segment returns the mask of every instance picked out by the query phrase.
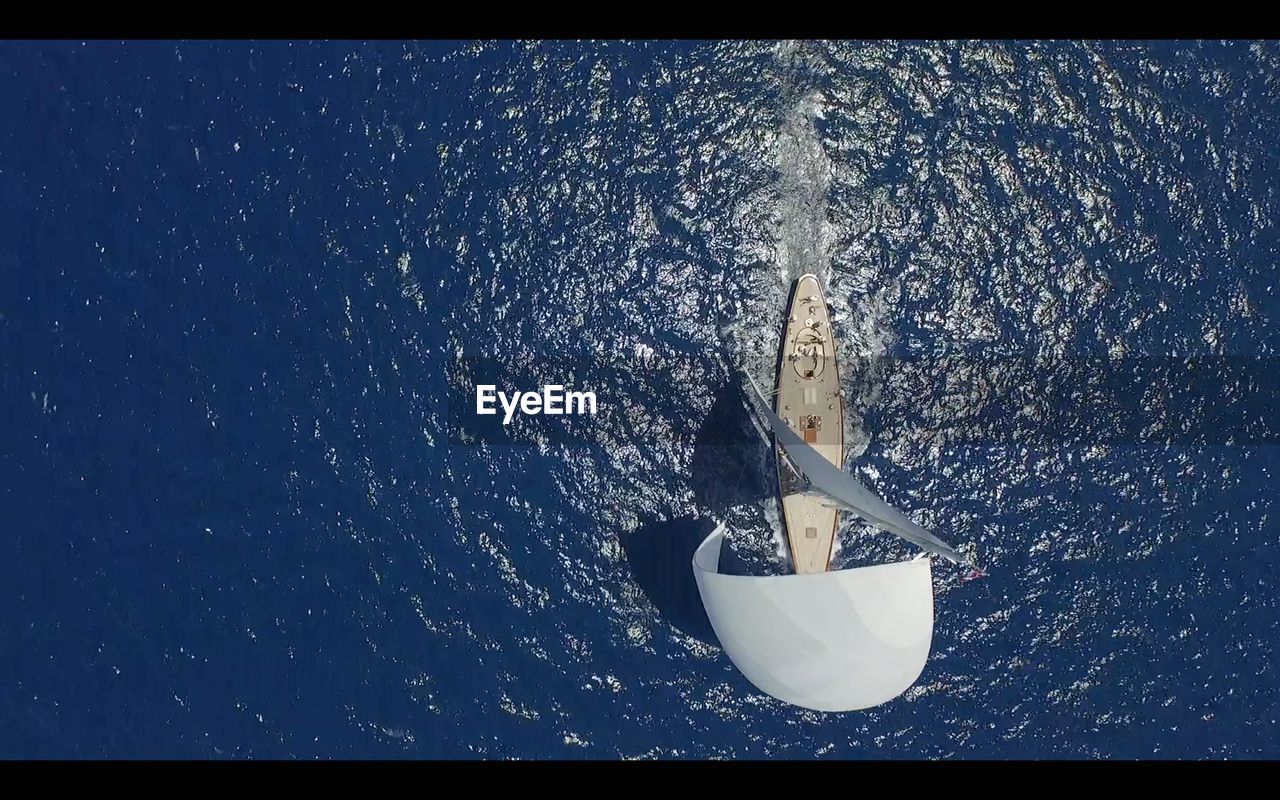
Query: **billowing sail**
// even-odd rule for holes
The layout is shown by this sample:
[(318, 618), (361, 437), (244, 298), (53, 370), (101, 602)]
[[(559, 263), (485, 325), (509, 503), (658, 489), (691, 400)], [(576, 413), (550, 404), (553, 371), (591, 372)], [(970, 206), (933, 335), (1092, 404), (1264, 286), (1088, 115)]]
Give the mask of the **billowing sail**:
[(927, 663), (933, 628), (933, 600), (930, 561), (922, 555), (908, 561), (805, 575), (746, 576), (719, 572), (719, 559), (726, 528), (722, 525), (712, 532), (694, 554), (693, 565), (698, 588), (706, 613), (726, 654), (751, 683), (762, 691), (784, 702), (819, 711), (849, 711), (873, 707), (899, 696), (916, 681)]
[(823, 496), (824, 501), (858, 515), (871, 524), (958, 564), (963, 562), (962, 557), (952, 548), (875, 495), (851, 475), (838, 468), (812, 447), (804, 442), (799, 435), (776, 414), (755, 383), (750, 382), (760, 401), (758, 405), (791, 463), (811, 485), (810, 492)]

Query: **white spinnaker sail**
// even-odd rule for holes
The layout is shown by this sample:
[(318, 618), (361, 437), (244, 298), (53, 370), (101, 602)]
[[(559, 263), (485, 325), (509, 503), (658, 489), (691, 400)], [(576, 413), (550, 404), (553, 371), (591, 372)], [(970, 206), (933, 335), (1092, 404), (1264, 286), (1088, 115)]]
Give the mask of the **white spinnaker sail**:
[(815, 490), (832, 504), (860, 516), (871, 524), (958, 564), (963, 562), (962, 557), (950, 546), (927, 531), (871, 492), (854, 477), (835, 466), (816, 450), (804, 442), (799, 435), (774, 412), (764, 395), (748, 376), (751, 385), (760, 401), (758, 405), (791, 462), (809, 482)]
[(819, 711), (850, 711), (872, 707), (897, 697), (914, 683), (924, 669), (930, 649), (933, 625), (933, 600), (930, 560), (922, 556), (908, 561), (816, 574), (759, 576), (722, 574), (717, 570), (725, 529), (722, 524), (707, 537), (694, 554), (693, 565), (700, 596), (721, 646), (737, 668), (760, 690), (784, 702)]

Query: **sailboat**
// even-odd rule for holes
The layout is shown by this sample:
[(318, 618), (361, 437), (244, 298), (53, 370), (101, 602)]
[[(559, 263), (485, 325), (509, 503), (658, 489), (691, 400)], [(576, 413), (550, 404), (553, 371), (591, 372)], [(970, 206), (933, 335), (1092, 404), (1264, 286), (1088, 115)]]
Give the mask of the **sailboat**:
[[(773, 405), (752, 379), (749, 401), (762, 429), (771, 431), (777, 446), (779, 494), (792, 574), (757, 576), (720, 573), (720, 553), (727, 531), (723, 524), (715, 528), (694, 552), (692, 567), (706, 613), (727, 656), (752, 684), (767, 694), (788, 703), (819, 711), (854, 711), (880, 705), (904, 693), (921, 675), (930, 651), (933, 627), (933, 592), (930, 553), (957, 564), (964, 560), (954, 549), (868, 490), (853, 476), (843, 471), (843, 405), (829, 311), (816, 275), (806, 273), (793, 283), (781, 343)], [(852, 513), (879, 529), (896, 535), (926, 551), (906, 561), (831, 571), (831, 556), (840, 510)]]

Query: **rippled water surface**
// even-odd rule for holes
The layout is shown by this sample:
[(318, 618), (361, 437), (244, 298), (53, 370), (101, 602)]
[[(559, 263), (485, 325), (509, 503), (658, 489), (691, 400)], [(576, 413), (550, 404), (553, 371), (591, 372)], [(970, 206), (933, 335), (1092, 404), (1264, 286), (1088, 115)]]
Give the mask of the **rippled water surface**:
[[(1240, 400), (1231, 383), (1215, 405), (1173, 388), (1134, 402), (1157, 421), (1176, 413), (1186, 436), (1108, 437), (1126, 411), (1045, 425), (1034, 391), (988, 403), (1014, 364), (1157, 363), (1266, 364), (1278, 344), (1280, 50), (1275, 43), (564, 43), (8, 44), (0, 58), (0, 383), (5, 411), (0, 452), (0, 755), (240, 757), (1273, 757), (1278, 754), (1276, 436), (1227, 435), (1204, 415)], [(676, 542), (698, 533), (691, 520), (728, 519), (744, 561), (778, 569), (781, 556), (766, 447), (731, 434), (730, 448), (699, 446), (742, 414), (727, 386), (738, 363), (768, 383), (789, 282), (811, 271), (829, 287), (848, 405), (849, 470), (988, 568), (989, 578), (968, 583), (938, 563), (933, 658), (904, 697), (868, 712), (829, 716), (786, 706), (754, 691), (685, 612), (690, 575)], [(494, 363), (533, 386), (555, 380), (597, 391), (597, 417), (468, 430), (471, 382)], [(907, 556), (912, 551), (846, 520), (839, 536), (843, 563)]]

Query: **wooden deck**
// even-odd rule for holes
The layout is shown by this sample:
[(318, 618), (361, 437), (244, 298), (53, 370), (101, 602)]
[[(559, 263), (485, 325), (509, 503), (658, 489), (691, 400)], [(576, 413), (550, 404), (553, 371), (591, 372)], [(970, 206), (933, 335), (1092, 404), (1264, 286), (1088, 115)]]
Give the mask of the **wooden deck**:
[[(817, 279), (812, 275), (804, 275), (794, 285), (782, 342), (774, 409), (799, 435), (839, 468), (843, 468), (843, 410), (836, 356), (826, 301)], [(779, 454), (778, 467), (783, 517), (795, 573), (815, 573), (829, 570), (838, 512), (821, 504), (818, 500), (796, 493), (796, 480), (789, 466)]]

